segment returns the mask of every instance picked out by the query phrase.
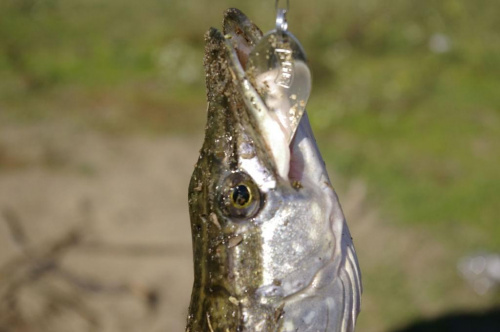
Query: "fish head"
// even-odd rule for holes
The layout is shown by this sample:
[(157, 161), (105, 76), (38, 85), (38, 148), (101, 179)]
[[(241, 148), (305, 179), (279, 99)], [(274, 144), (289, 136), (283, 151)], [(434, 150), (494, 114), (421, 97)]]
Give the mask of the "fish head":
[(305, 112), (294, 127), (285, 126), (266, 104), (246, 71), (249, 54), (262, 37), (260, 30), (244, 15), (234, 8), (225, 12), (223, 33), (213, 28), (206, 34), (205, 64), (208, 106), (205, 139), (190, 183), (189, 200), (192, 233), (195, 277), (188, 321), (188, 331), (296, 331), (334, 330), (332, 324), (353, 326), (359, 307), (360, 282), (354, 250), (337, 197), (332, 187)]

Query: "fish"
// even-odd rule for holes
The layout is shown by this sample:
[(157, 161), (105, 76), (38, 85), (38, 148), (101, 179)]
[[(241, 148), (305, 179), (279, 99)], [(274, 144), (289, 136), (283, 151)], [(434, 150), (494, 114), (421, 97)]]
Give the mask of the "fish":
[(212, 27), (205, 35), (205, 65), (208, 107), (204, 141), (189, 184), (188, 201), (192, 236), (194, 279), (185, 332), (244, 332), (253, 331), (276, 332), (349, 332), (354, 330), (361, 303), (362, 284), (360, 271), (354, 245), (338, 198), (328, 176), (325, 164), (316, 143), (306, 111), (286, 126), (281, 125), (273, 111), (267, 107), (259, 90), (252, 83), (252, 79), (245, 70), (250, 52), (263, 36), (261, 30), (239, 10), (233, 8), (225, 11), (222, 32)]

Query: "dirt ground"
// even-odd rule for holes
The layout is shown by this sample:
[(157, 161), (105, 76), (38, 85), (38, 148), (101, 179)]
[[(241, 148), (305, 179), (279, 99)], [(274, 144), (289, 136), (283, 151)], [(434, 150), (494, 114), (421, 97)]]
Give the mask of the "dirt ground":
[(176, 138), (129, 138), (105, 136), (65, 125), (55, 125), (49, 127), (30, 127), (0, 128), (0, 331), (183, 331), (192, 281), (191, 243), (187, 202), (187, 186), (202, 138), (189, 140)]
[[(183, 332), (192, 282), (191, 242), (187, 201), (188, 182), (201, 145), (202, 137), (115, 136), (91, 131), (76, 125), (61, 124), (0, 127), (0, 332), (65, 331), (103, 331), (107, 332), (146, 331)], [(423, 265), (433, 269), (449, 258), (441, 246), (421, 234), (404, 233), (385, 224), (377, 217), (377, 212), (366, 207), (367, 189), (363, 182), (352, 180), (344, 186), (347, 190), (339, 193), (355, 242), (363, 272), (379, 271), (381, 266), (389, 266), (397, 261), (413, 281)], [(360, 317), (360, 331), (387, 331), (388, 326), (380, 305), (370, 293), (371, 281), (368, 277), (366, 284), (369, 288), (363, 298), (363, 312)], [(440, 304), (429, 305), (429, 299), (422, 295), (422, 285), (417, 283), (410, 290), (422, 314), (432, 316), (441, 310)], [(387, 243), (396, 249), (387, 252)], [(413, 259), (402, 264), (409, 255)]]

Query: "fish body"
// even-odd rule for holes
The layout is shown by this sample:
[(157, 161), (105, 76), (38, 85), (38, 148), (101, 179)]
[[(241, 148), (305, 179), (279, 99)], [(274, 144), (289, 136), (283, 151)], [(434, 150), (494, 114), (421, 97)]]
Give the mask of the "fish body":
[(332, 187), (305, 112), (293, 128), (280, 126), (276, 116), (267, 107), (245, 71), (249, 53), (262, 36), (261, 31), (237, 9), (230, 9), (225, 12), (223, 33), (213, 28), (207, 32), (204, 62), (206, 73), (208, 116), (204, 141), (189, 187), (189, 205), (192, 231), (194, 266), (194, 282), (186, 332), (245, 332), (249, 331), (282, 332), (353, 331), (360, 305), (361, 279), (354, 247), (337, 196)]

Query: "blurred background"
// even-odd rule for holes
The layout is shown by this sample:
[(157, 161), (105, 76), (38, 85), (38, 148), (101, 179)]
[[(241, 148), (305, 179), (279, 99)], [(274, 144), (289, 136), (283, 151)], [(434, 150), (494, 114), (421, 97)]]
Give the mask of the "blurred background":
[[(0, 331), (183, 331), (192, 280), (191, 244), (186, 189), (203, 137), (206, 107), (203, 65), (203, 35), (211, 25), (220, 28), (224, 9), (237, 6), (266, 32), (274, 27), (274, 1), (114, 0), (1, 0), (0, 5)], [(308, 109), (313, 128), (344, 208), (354, 238), (363, 275), (364, 293), (357, 331), (484, 331), (500, 331), (499, 263), (496, 256), (500, 251), (500, 24), (497, 0), (386, 1), (374, 0), (290, 1), (289, 28), (304, 45), (313, 75), (313, 87)]]

